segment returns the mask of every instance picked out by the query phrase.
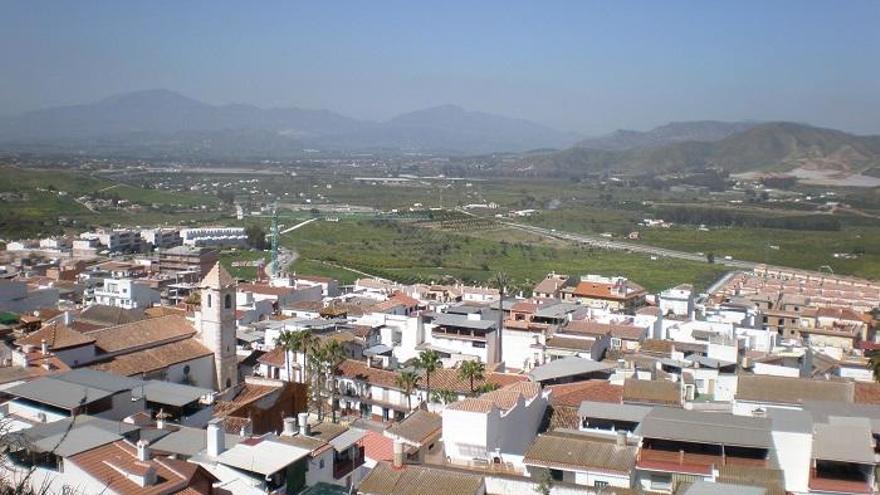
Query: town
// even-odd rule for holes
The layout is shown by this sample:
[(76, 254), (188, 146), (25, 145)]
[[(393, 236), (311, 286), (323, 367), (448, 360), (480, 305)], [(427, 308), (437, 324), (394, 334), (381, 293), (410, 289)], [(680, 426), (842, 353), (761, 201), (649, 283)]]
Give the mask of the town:
[(875, 359), (880, 284), (853, 277), (760, 264), (747, 268), (731, 267), (704, 292), (684, 283), (652, 293), (632, 278), (584, 273), (549, 273), (528, 290), (514, 289), (504, 272), (482, 285), (459, 283), (402, 283), (366, 276), (345, 284), (331, 277), (287, 271), (280, 259), (255, 264), (256, 278), (234, 277), (221, 260), (221, 251), (248, 248), (248, 236), (243, 227), (207, 226), (99, 229), (78, 234), (8, 242), (0, 258), (0, 327), (4, 343), (1, 369), (4, 478), (49, 493), (181, 494), (517, 494), (746, 493), (763, 494), (876, 493), (880, 428), (880, 360)]

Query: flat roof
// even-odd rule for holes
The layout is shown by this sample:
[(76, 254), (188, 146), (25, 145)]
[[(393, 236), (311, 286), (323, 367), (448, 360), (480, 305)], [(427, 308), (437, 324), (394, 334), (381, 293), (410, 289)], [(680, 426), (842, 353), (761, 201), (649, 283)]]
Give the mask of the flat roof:
[(533, 369), (527, 374), (532, 381), (543, 381), (585, 374), (611, 370), (614, 366), (599, 362), (575, 356), (565, 357), (566, 358), (557, 359)]
[(432, 323), (439, 326), (445, 326), (465, 328), (480, 330), (489, 330), (495, 328), (495, 322), (491, 320), (475, 319), (469, 319), (468, 317), (454, 314), (446, 314), (444, 313), (437, 316)]
[(692, 411), (675, 408), (655, 407), (644, 419), (641, 424), (641, 432), (643, 437), (704, 444), (720, 444), (734, 446), (767, 449), (771, 448), (771, 421), (766, 418), (740, 416), (724, 413), (716, 413)]
[(578, 414), (581, 417), (604, 419), (641, 423), (654, 407), (649, 406), (622, 404), (618, 404), (605, 402), (583, 401), (579, 407)]
[(366, 436), (366, 431), (358, 428), (349, 428), (348, 430), (332, 438), (327, 442), (338, 452), (343, 451), (359, 441)]
[(222, 464), (249, 472), (265, 475), (271, 475), (304, 458), (311, 454), (311, 450), (298, 447), (285, 443), (273, 440), (274, 435), (268, 435), (261, 438), (245, 440), (220, 454), (217, 460)]
[(131, 390), (142, 385), (143, 381), (111, 374), (89, 369), (78, 369), (61, 374), (41, 378), (12, 387), (5, 390), (7, 394), (65, 409), (72, 409), (81, 405), (91, 403), (113, 395), (118, 392), (126, 390)]
[[(847, 422), (836, 422), (829, 424), (817, 424), (814, 431), (812, 453), (813, 459), (843, 462), (875, 465), (875, 460), (870, 423), (866, 418), (844, 418)], [(859, 419), (863, 421), (853, 421)]]
[(143, 392), (147, 401), (155, 403), (179, 407), (199, 400), (201, 397), (210, 395), (214, 392), (208, 389), (187, 385), (155, 380), (148, 380), (143, 387)]
[[(187, 457), (192, 456), (206, 449), (207, 445), (207, 433), (205, 429), (192, 428), (188, 427), (181, 427), (176, 431), (170, 433), (162, 438), (151, 444), (151, 448), (157, 451), (181, 455)], [(234, 447), (241, 439), (240, 435), (229, 434), (225, 434), (225, 447), (228, 449)]]
[(766, 487), (748, 486), (726, 483), (710, 482), (702, 480), (697, 480), (683, 491), (680, 495), (764, 495), (768, 492)]

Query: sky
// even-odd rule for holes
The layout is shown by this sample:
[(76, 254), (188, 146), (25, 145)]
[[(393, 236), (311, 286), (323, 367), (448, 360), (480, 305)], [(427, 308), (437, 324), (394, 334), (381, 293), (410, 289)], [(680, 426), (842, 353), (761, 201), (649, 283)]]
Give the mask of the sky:
[(528, 119), (560, 129), (593, 136), (620, 128), (641, 130), (675, 120), (791, 120), (862, 133), (880, 133), (880, 0), (576, 1), (388, 1), (246, 2), (152, 1), (148, 2), (3, 0), (0, 13), (0, 114), (14, 114), (39, 108), (96, 101), (111, 95), (146, 89), (167, 88), (213, 104), (234, 103), (328, 109), (362, 119), (385, 120), (397, 114), (443, 104)]

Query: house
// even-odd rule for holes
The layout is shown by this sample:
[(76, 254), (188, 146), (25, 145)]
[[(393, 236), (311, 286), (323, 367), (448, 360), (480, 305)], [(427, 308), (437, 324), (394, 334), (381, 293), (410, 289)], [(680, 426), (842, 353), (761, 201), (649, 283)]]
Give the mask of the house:
[(379, 463), (361, 483), (357, 489), (357, 495), (398, 495), (402, 494), (437, 495), (486, 495), (486, 488), (484, 479), (480, 476), (456, 471), (449, 471), (433, 467), (410, 465), (404, 465), (402, 459), (397, 465), (386, 463)]
[(442, 412), (442, 436), (445, 455), (450, 463), (468, 466), (478, 460), (491, 463), (506, 463), (505, 454), (520, 456), (525, 452), (537, 431), (549, 401), (537, 383), (521, 382), (472, 398), (467, 398), (449, 405)]
[(496, 363), (500, 356), (500, 348), (496, 321), (482, 318), (481, 313), (471, 313), (464, 315), (449, 313), (441, 313), (430, 316), (426, 315), (425, 327), (426, 333), (425, 337), (431, 348), (449, 356), (455, 355), (468, 356), (473, 356), (485, 363)]
[(307, 409), (307, 388), (306, 384), (254, 377), (245, 377), (245, 381), (234, 389), (235, 394), (226, 400), (218, 400), (214, 406), (214, 418), (222, 418), (230, 433), (238, 433), (243, 429), (258, 435), (270, 432), (280, 431), (284, 428), (283, 418), (293, 417)]
[(259, 436), (246, 438), (231, 446), (225, 444), (226, 435), (221, 419), (210, 422), (207, 429), (207, 449), (191, 457), (189, 461), (202, 467), (219, 480), (218, 487), (234, 492), (274, 494), (281, 493), (292, 495), (305, 488), (308, 460), (312, 450), (282, 441), (277, 435), (269, 433)]
[(733, 465), (769, 468), (770, 452), (772, 448), (771, 421), (766, 418), (750, 418), (721, 413), (702, 412), (656, 406), (642, 420), (640, 430), (642, 441), (636, 463), (637, 486), (646, 491), (669, 493), (680, 481), (714, 481), (716, 467)]
[(572, 287), (566, 287), (561, 290), (563, 300), (576, 301), (589, 307), (623, 313), (632, 314), (645, 303), (646, 292), (644, 288), (630, 281), (624, 277), (605, 277), (594, 275), (582, 276), (579, 282)]
[(394, 424), (384, 431), (384, 435), (395, 441), (403, 443), (406, 447), (406, 454), (409, 462), (422, 463), (426, 455), (434, 453), (435, 449), (439, 449), (438, 442), (441, 436), (442, 416), (422, 409), (418, 409), (408, 416), (404, 420)]
[(637, 429), (644, 419), (654, 407), (638, 405), (591, 401), (584, 400), (580, 405), (577, 411), (579, 422), (578, 429), (607, 436), (615, 436), (624, 431), (630, 437)]
[(0, 311), (6, 311), (20, 314), (25, 313), (30, 313), (41, 308), (53, 308), (57, 306), (59, 298), (59, 293), (58, 289), (52, 288), (34, 289), (30, 288), (26, 282), (20, 281), (12, 281), (4, 279), (0, 279)]
[(125, 309), (144, 308), (148, 308), (160, 303), (161, 299), (159, 292), (152, 288), (144, 282), (130, 279), (109, 279), (104, 279), (103, 286), (94, 288), (95, 303), (102, 305), (120, 307)]
[(557, 335), (590, 337), (594, 339), (607, 340), (607, 348), (612, 351), (627, 352), (637, 352), (649, 334), (649, 327), (632, 323), (604, 323), (592, 320), (572, 320), (564, 325), (557, 333)]
[(630, 488), (632, 484), (632, 474), (638, 451), (637, 446), (627, 444), (626, 437), (599, 439), (574, 432), (558, 430), (537, 436), (524, 454), (523, 462), (532, 477), (537, 477), (537, 470), (547, 469), (554, 480), (562, 482), (591, 487), (599, 489), (609, 487)]
[(531, 381), (545, 385), (568, 383), (597, 378), (607, 378), (615, 366), (575, 356), (571, 356), (553, 360), (545, 364), (532, 369), (527, 375)]
[(79, 369), (44, 377), (8, 388), (3, 392), (11, 398), (7, 403), (8, 414), (38, 423), (50, 422), (81, 414), (88, 414), (105, 418), (120, 420), (132, 414), (145, 410), (145, 401), (141, 389), (143, 385), (142, 381), (87, 369)]
[(737, 390), (733, 403), (733, 414), (745, 416), (755, 416), (765, 414), (772, 409), (790, 409), (801, 410), (805, 401), (833, 401), (852, 404), (854, 400), (855, 387), (853, 382), (763, 375), (740, 375), (738, 381)]
[(349, 487), (356, 486), (367, 472), (362, 467), (365, 461), (365, 449), (360, 443), (368, 433), (366, 431), (325, 422), (314, 425), (309, 424), (307, 413), (300, 413), (296, 418), (286, 418), (283, 432), (278, 438), (280, 442), (311, 450), (306, 471), (306, 486), (313, 486), (321, 483)]
[(167, 247), (163, 246), (158, 251), (158, 269), (160, 273), (171, 275), (177, 275), (191, 273), (196, 281), (204, 277), (219, 260), (219, 252), (215, 249), (179, 245), (175, 247)]
[(662, 291), (659, 296), (659, 307), (661, 314), (665, 316), (672, 315), (693, 318), (695, 310), (695, 299), (693, 286), (689, 284), (682, 284)]
[(566, 286), (570, 278), (568, 275), (558, 274), (551, 272), (540, 282), (532, 290), (533, 296), (539, 298), (552, 299), (559, 298), (561, 289)]

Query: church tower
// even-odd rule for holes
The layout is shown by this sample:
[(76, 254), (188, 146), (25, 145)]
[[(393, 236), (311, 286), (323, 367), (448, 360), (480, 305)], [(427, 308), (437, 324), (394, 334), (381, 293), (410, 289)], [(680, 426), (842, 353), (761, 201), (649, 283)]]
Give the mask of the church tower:
[(238, 383), (238, 369), (236, 353), (236, 321), (235, 317), (236, 301), (236, 282), (228, 272), (218, 262), (205, 277), (200, 284), (201, 295), (200, 342), (213, 352), (216, 377), (215, 385), (218, 390), (224, 390), (234, 386)]

